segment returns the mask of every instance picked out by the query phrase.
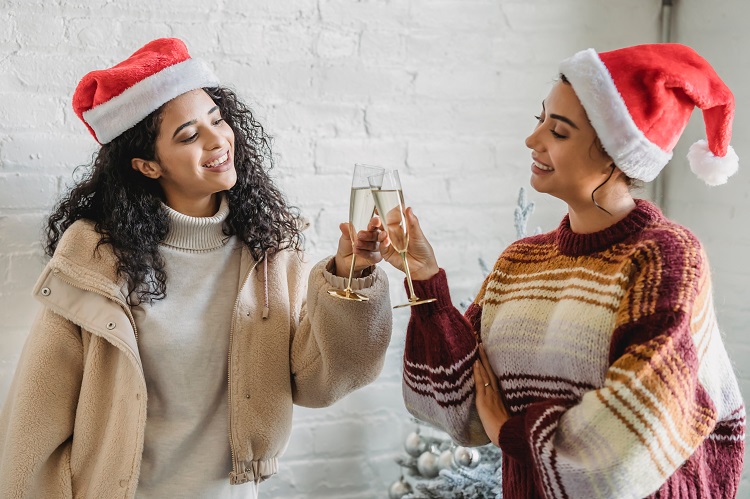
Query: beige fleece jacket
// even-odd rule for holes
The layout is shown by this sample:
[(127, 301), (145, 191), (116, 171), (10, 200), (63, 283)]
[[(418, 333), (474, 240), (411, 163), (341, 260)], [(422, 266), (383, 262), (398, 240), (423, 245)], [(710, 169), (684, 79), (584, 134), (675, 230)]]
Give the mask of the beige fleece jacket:
[[(147, 391), (139, 354), (138, 336), (149, 332), (137, 330), (115, 271), (116, 260), (109, 245), (94, 249), (100, 238), (89, 221), (77, 221), (67, 230), (35, 287), (34, 294), (44, 305), (26, 342), (8, 397), (0, 415), (0, 498), (133, 498), (137, 487), (146, 421)], [(367, 302), (350, 302), (328, 296), (323, 261), (313, 267), (308, 280), (300, 253), (285, 250), (269, 257), (267, 273), (245, 249), (242, 254), (241, 279), (230, 336), (229, 389), (230, 439), (234, 469), (229, 478), (232, 483), (264, 480), (277, 471), (277, 460), (286, 447), (291, 428), (293, 404), (314, 407), (326, 406), (375, 379), (380, 373), (391, 334), (392, 320), (387, 277), (379, 268), (371, 276), (372, 285), (361, 291), (372, 298)], [(263, 318), (266, 273), (270, 310), (267, 318)]]

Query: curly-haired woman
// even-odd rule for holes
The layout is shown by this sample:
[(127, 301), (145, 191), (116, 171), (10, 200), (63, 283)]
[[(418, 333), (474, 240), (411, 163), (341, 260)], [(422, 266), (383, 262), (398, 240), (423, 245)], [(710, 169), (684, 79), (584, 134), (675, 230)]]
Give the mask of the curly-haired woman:
[[(345, 223), (336, 256), (317, 263), (308, 275), (301, 247), (303, 223), (268, 176), (272, 159), (268, 137), (248, 108), (175, 38), (153, 40), (115, 67), (88, 73), (79, 84), (72, 100), (75, 111), (101, 145), (86, 173), (58, 205), (48, 221), (47, 251), (51, 257), (33, 292), (44, 305), (28, 338), (0, 421), (0, 480), (2, 497), (209, 497), (213, 498), (256, 497), (258, 483), (274, 474), (290, 433), (293, 404), (323, 407), (373, 380), (380, 372), (392, 329), (386, 276), (373, 266), (380, 258), (379, 245), (384, 236), (376, 220), (357, 236), (357, 248), (352, 248)], [(370, 298), (366, 303), (337, 300), (325, 292), (332, 287), (343, 287), (353, 252), (357, 253), (354, 286)]]

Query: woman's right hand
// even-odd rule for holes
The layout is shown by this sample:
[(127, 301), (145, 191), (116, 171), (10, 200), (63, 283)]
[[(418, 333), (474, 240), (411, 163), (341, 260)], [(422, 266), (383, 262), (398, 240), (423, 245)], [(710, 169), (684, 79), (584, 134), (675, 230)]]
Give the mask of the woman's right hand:
[[(417, 218), (413, 213), (412, 208), (410, 207), (405, 210), (405, 214), (409, 236), (407, 251), (407, 256), (410, 273), (413, 280), (428, 280), (440, 271), (433, 249), (422, 231)], [(400, 255), (393, 247), (389, 238), (387, 236), (381, 244), (380, 251), (383, 258), (399, 270), (404, 271), (403, 265), (403, 261)]]

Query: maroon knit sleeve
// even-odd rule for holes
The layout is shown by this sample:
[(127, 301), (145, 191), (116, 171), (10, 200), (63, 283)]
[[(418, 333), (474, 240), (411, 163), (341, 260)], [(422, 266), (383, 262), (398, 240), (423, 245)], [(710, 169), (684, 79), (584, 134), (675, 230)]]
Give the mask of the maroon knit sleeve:
[(526, 464), (530, 463), (531, 457), (527, 435), (524, 427), (526, 419), (524, 413), (510, 418), (501, 428), (499, 436), (499, 445), (503, 452), (521, 463)]
[(475, 303), (469, 309), (465, 318), (452, 304), (445, 272), (441, 269), (437, 275), (427, 281), (414, 281), (414, 288), (418, 296), (436, 298), (436, 302), (413, 307), (405, 341), (403, 383), (404, 399), (407, 409), (416, 417), (446, 431), (454, 440), (463, 445), (477, 445), (489, 442), (475, 409), (474, 394), (473, 364), (478, 354), (475, 330), (481, 319), (481, 307)]

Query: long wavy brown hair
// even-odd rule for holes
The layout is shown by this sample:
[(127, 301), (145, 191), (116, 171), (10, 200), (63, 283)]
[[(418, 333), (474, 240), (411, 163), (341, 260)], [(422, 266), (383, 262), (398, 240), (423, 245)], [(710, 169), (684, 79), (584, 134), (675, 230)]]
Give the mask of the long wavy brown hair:
[[(169, 232), (169, 219), (163, 204), (165, 197), (159, 184), (131, 168), (132, 158), (156, 159), (155, 147), (163, 112), (163, 105), (139, 123), (99, 149), (94, 155), (90, 164), (77, 167), (76, 174), (79, 178), (54, 209), (46, 223), (46, 254), (52, 256), (64, 232), (78, 219), (87, 219), (94, 222), (96, 231), (102, 235), (99, 246), (109, 244), (118, 260), (118, 275), (126, 281), (131, 305), (165, 298), (167, 290), (167, 277), (159, 246)], [(226, 192), (230, 213), (224, 225), (224, 233), (228, 236), (234, 235), (240, 238), (256, 259), (266, 258), (266, 254), (288, 248), (301, 250), (303, 241), (299, 220), (299, 211), (289, 205), (269, 176), (273, 161), (269, 137), (248, 108), (229, 88), (203, 88), (219, 107), (222, 116), (235, 133), (235, 166), (237, 173), (237, 183)]]

